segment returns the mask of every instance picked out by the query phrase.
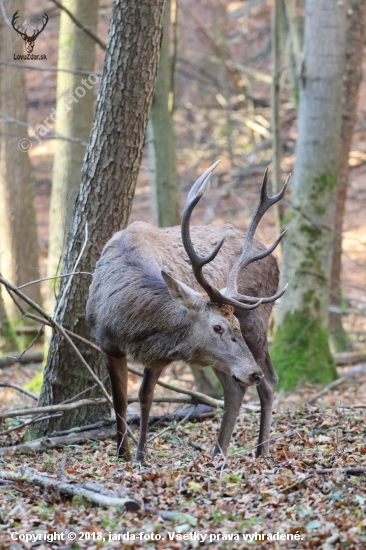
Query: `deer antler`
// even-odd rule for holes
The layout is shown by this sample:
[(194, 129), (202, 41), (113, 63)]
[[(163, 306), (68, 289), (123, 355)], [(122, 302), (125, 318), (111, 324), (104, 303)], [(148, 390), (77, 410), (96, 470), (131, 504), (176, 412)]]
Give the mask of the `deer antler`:
[(246, 234), (242, 252), (230, 271), (226, 288), (221, 291), (212, 287), (205, 277), (202, 271), (203, 266), (210, 262), (215, 258), (224, 242), (225, 237), (219, 242), (211, 253), (204, 257), (199, 256), (194, 249), (190, 235), (190, 218), (193, 210), (201, 198), (204, 192), (211, 173), (219, 163), (218, 161), (205, 171), (193, 186), (187, 198), (182, 217), (181, 231), (183, 244), (192, 265), (193, 272), (197, 281), (207, 294), (212, 302), (222, 304), (228, 304), (238, 309), (256, 309), (260, 304), (273, 302), (282, 296), (286, 290), (287, 286), (281, 291), (273, 296), (261, 298), (239, 294), (237, 290), (237, 279), (240, 271), (253, 262), (264, 258), (272, 253), (284, 236), (287, 230), (282, 233), (270, 247), (263, 251), (255, 252), (252, 248), (253, 237), (260, 220), (269, 207), (278, 202), (284, 195), (290, 176), (286, 180), (283, 189), (275, 196), (269, 197), (267, 193), (267, 182), (268, 168), (265, 172), (261, 190), (261, 197)]

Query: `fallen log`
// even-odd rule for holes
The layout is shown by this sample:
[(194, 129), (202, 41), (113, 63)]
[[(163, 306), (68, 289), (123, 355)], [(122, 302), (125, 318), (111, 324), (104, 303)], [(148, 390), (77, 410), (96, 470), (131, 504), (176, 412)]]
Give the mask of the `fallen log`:
[[(36, 451), (42, 451), (61, 447), (74, 444), (81, 444), (92, 439), (101, 441), (115, 436), (114, 419), (107, 419), (106, 421), (62, 432), (57, 435), (42, 438), (14, 446), (0, 447), (0, 455), (8, 454), (12, 454), (16, 452), (26, 454)], [(189, 416), (190, 421), (202, 421), (215, 415), (215, 411), (210, 407), (203, 405), (191, 406), (171, 414), (155, 415), (151, 415), (149, 419), (149, 425), (156, 425), (162, 423), (172, 422), (174, 420), (181, 420)], [(127, 425), (139, 425), (140, 421), (140, 414), (127, 416)]]
[(123, 498), (119, 497), (115, 492), (112, 497), (110, 490), (108, 495), (103, 494), (104, 488), (98, 486), (99, 492), (88, 489), (79, 484), (75, 484), (62, 481), (46, 476), (24, 471), (17, 472), (4, 470), (0, 470), (0, 479), (9, 481), (27, 483), (39, 486), (45, 488), (51, 488), (70, 496), (79, 496), (85, 498), (90, 501), (101, 506), (122, 506), (128, 511), (136, 511), (142, 509), (142, 503), (132, 498), (127, 497)]

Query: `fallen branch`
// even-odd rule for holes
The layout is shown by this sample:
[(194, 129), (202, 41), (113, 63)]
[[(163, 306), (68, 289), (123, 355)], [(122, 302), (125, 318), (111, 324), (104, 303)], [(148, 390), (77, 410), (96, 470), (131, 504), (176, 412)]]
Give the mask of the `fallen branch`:
[[(9, 418), (13, 418), (23, 416), (43, 414), (57, 412), (64, 412), (76, 409), (77, 408), (85, 406), (96, 406), (104, 404), (108, 401), (104, 398), (91, 398), (87, 399), (83, 399), (69, 403), (62, 403), (54, 405), (38, 407), (28, 407), (20, 409), (14, 409), (0, 413), (0, 421)], [(185, 397), (157, 396), (153, 398), (153, 402), (158, 403), (182, 403), (186, 404), (193, 403), (193, 400)], [(134, 403), (139, 402), (138, 396), (128, 396), (128, 403)]]
[(31, 398), (36, 401), (38, 401), (38, 395), (35, 394), (31, 392), (16, 384), (5, 382), (0, 382), (0, 387), (4, 387), (13, 389)]
[(84, 406), (97, 406), (105, 403), (108, 401), (104, 398), (92, 398), (88, 399), (85, 399), (70, 403), (64, 404), (60, 404), (48, 406), (40, 407), (29, 407), (21, 409), (15, 409), (1, 413), (0, 414), (0, 421), (8, 418), (12, 418), (20, 416), (24, 416), (49, 413), (69, 411)]
[(337, 408), (357, 409), (362, 408), (366, 408), (366, 402), (365, 404), (361, 404), (343, 405), (338, 405)]
[(98, 492), (87, 489), (81, 485), (69, 483), (38, 474), (0, 470), (0, 478), (8, 481), (25, 482), (29, 484), (33, 484), (41, 487), (55, 489), (60, 492), (72, 496), (76, 496), (83, 497), (92, 502), (101, 506), (122, 506), (129, 511), (136, 511), (141, 509), (141, 503), (131, 498), (120, 498), (114, 493), (117, 496), (107, 496), (102, 494), (103, 488)]
[(68, 435), (67, 436), (45, 437), (32, 441), (13, 446), (3, 447), (0, 448), (0, 455), (11, 454), (18, 452), (25, 454), (36, 451), (47, 450), (61, 447), (74, 444), (80, 444), (92, 439), (100, 441), (111, 438), (115, 435), (115, 431), (114, 427), (105, 427), (86, 431)]
[(348, 475), (362, 475), (366, 474), (366, 468), (350, 467), (352, 468), (333, 468), (315, 469), (311, 469), (310, 471), (311, 473), (320, 475), (325, 474), (331, 473), (336, 471)]
[(366, 349), (361, 351), (343, 352), (335, 353), (334, 357), (336, 362), (337, 366), (346, 366), (358, 363), (366, 362)]
[[(47, 449), (51, 449), (73, 444), (79, 444), (92, 439), (99, 440), (103, 440), (114, 437), (115, 433), (115, 428), (111, 425), (115, 423), (115, 419), (107, 419), (97, 423), (59, 432), (49, 438), (48, 436), (22, 444), (0, 448), (0, 455), (17, 452), (26, 453)], [(153, 415), (149, 416), (149, 425), (155, 425), (159, 423), (168, 422), (177, 419), (184, 419), (187, 415), (187, 410), (181, 410), (171, 414)], [(215, 414), (213, 410), (203, 405), (198, 405), (190, 413), (191, 420), (204, 420), (211, 417)], [(127, 416), (127, 425), (140, 424), (140, 415), (136, 414)]]
[(5, 357), (0, 357), (0, 368), (4, 368), (9, 367), (17, 363), (23, 364), (36, 363), (41, 363), (43, 359), (43, 352), (36, 350), (28, 350), (23, 354), (19, 354), (19, 352), (11, 352)]

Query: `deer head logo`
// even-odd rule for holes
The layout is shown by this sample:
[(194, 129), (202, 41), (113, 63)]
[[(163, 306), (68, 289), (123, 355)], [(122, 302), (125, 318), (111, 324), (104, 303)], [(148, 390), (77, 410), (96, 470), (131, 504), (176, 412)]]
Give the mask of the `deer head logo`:
[(38, 28), (33, 31), (33, 35), (29, 36), (27, 34), (27, 30), (24, 30), (24, 32), (20, 31), (20, 25), (16, 27), (18, 17), (19, 17), (18, 11), (16, 11), (12, 18), (12, 26), (16, 32), (20, 34), (25, 43), (25, 47), (28, 54), (31, 54), (33, 51), (35, 42), (39, 35), (43, 31), (47, 24), (49, 19), (48, 15), (45, 13), (43, 17), (43, 26), (39, 31)]

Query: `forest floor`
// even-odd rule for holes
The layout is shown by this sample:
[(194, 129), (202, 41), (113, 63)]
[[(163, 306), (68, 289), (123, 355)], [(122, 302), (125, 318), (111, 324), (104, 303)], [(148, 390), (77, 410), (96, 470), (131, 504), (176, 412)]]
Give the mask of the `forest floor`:
[[(309, 385), (294, 393), (276, 395), (269, 457), (256, 459), (254, 455), (259, 426), (259, 408), (255, 390), (249, 391), (236, 426), (227, 459), (211, 456), (222, 413), (218, 411), (214, 418), (202, 421), (164, 424), (150, 429), (150, 437), (169, 427), (148, 445), (149, 457), (146, 464), (125, 463), (115, 458), (116, 439), (93, 440), (65, 445), (61, 448), (22, 453), (9, 451), (0, 455), (0, 469), (24, 474), (20, 482), (0, 482), (0, 548), (4, 550), (70, 548), (166, 548), (171, 549), (207, 547), (220, 548), (310, 548), (359, 550), (366, 547), (366, 441), (365, 434), (366, 412), (366, 369), (356, 369), (353, 377), (345, 377), (343, 384), (320, 397), (312, 404), (307, 403), (318, 395), (319, 389)], [(26, 476), (33, 473), (72, 483), (92, 483), (143, 503), (142, 510), (126, 512), (122, 507), (98, 507), (80, 496), (68, 497), (55, 490), (41, 488), (26, 482)], [(10, 538), (25, 534), (56, 533), (64, 533), (65, 540), (56, 542), (15, 541)], [(8, 389), (1, 409), (28, 404), (32, 401)], [(6, 377), (21, 382), (35, 373), (32, 366), (11, 368)], [(3, 445), (15, 444), (23, 440), (20, 433), (3, 438)], [(297, 536), (295, 540), (269, 541), (280, 534)], [(263, 535), (269, 535), (267, 542), (259, 539)], [(138, 381), (131, 377), (133, 390)], [(76, 533), (76, 540), (72, 542), (70, 533)], [(161, 412), (161, 407), (154, 406), (154, 412)], [(174, 380), (175, 385), (188, 383)]]

